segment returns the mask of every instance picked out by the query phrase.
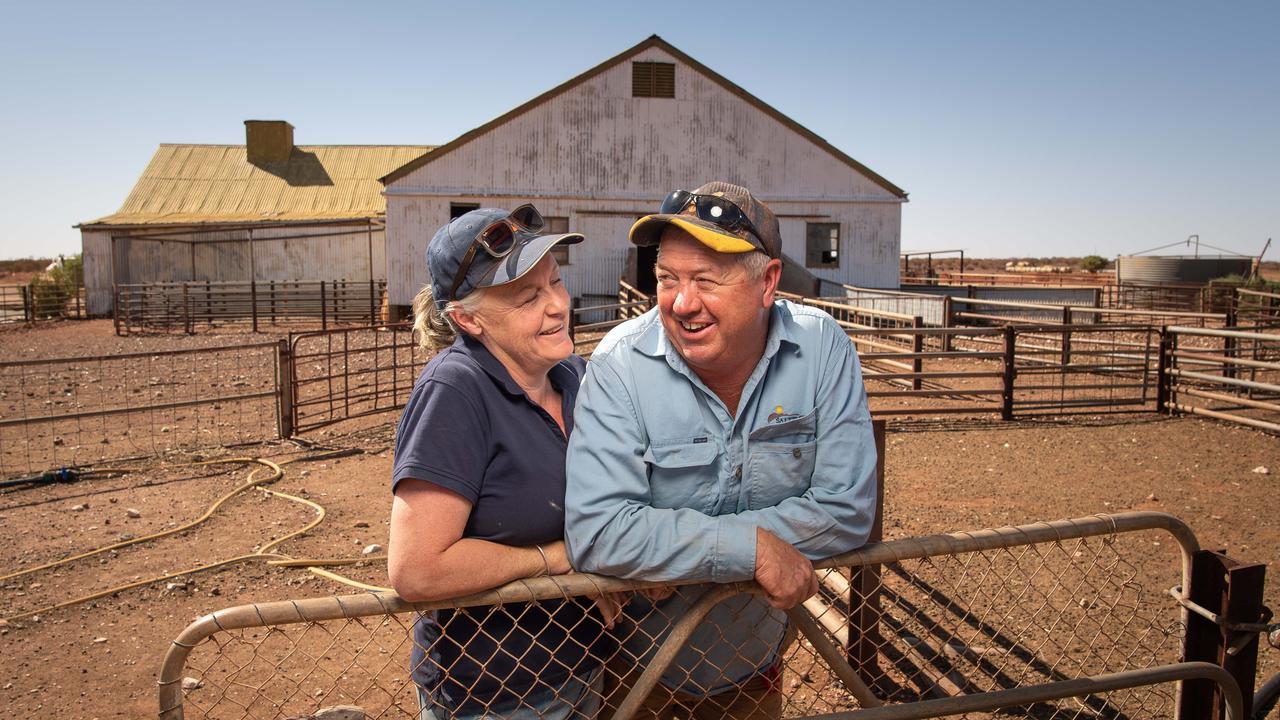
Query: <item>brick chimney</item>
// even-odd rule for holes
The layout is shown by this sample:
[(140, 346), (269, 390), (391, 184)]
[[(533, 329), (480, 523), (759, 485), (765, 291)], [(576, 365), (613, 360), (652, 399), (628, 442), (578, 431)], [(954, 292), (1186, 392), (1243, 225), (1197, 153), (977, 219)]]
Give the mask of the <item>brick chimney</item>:
[(250, 163), (258, 165), (288, 162), (293, 148), (293, 126), (286, 121), (278, 120), (245, 120), (247, 158)]

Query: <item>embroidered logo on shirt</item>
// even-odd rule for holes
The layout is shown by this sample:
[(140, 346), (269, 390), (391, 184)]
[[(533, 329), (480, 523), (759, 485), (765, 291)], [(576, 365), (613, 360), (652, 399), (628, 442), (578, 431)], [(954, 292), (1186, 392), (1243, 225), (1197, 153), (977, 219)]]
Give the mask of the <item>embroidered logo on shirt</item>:
[(780, 405), (775, 407), (773, 412), (767, 418), (768, 423), (773, 424), (778, 424), (799, 418), (800, 414), (785, 412), (783, 407)]

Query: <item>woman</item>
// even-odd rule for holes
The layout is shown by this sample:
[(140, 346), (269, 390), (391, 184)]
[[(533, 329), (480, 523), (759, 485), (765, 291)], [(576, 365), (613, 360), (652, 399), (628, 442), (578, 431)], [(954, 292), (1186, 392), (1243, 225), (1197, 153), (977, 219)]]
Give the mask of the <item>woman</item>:
[[(564, 457), (584, 360), (574, 354), (568, 331), (570, 303), (550, 248), (583, 241), (579, 234), (540, 235), (543, 219), (530, 204), (509, 212), (493, 209), (472, 210), (439, 229), (425, 253), (431, 282), (414, 300), (415, 324), (425, 348), (439, 350), (418, 379), (398, 427), (392, 483), (393, 495), (388, 561), (391, 583), (403, 599), (420, 602), (468, 595), (522, 578), (571, 572), (563, 542)], [(620, 610), (612, 598), (599, 599), (600, 615), (591, 614), (592, 601), (575, 598), (530, 604), (443, 611), (422, 616), (415, 625), (412, 669), (425, 719), (508, 717), (590, 718), (600, 706), (600, 663), (609, 641), (601, 628), (612, 625)]]

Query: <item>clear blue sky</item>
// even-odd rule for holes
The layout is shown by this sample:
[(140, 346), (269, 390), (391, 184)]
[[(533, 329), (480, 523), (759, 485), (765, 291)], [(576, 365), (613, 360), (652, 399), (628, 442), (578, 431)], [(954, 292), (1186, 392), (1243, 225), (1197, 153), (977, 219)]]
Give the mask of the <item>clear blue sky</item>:
[(1117, 255), (1182, 240), (1194, 232), (1208, 243), (1256, 255), (1267, 237), (1280, 235), (1280, 2), (842, 2), (818, 3), (398, 2), (4, 2), (0, 35), (3, 159), (0, 163), (0, 258), (78, 252), (80, 238), (71, 225), (116, 211), (160, 142), (241, 143), (244, 118), (289, 119), (299, 144), (440, 144), (488, 120), (655, 33), (788, 115), (911, 193), (903, 212), (903, 249), (965, 248), (973, 256)]

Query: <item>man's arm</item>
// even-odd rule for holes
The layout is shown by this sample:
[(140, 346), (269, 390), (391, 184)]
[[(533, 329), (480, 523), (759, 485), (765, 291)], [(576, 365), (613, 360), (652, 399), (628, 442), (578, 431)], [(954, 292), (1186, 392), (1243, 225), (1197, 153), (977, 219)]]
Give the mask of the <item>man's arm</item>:
[(821, 351), (825, 361), (817, 395), (816, 460), (810, 488), (800, 496), (786, 499), (774, 507), (742, 512), (738, 516), (753, 525), (769, 530), (814, 561), (855, 549), (866, 542), (874, 520), (876, 489), (876, 449), (859, 362), (851, 342), (831, 324), (825, 324)]
[(604, 357), (590, 363), (577, 398), (574, 430), (568, 447), (565, 538), (571, 562), (577, 570), (619, 577), (659, 581), (694, 580), (725, 582), (748, 580), (755, 575), (757, 522), (736, 515), (708, 516), (696, 510), (654, 508), (643, 452), (648, 445), (626, 383)]

